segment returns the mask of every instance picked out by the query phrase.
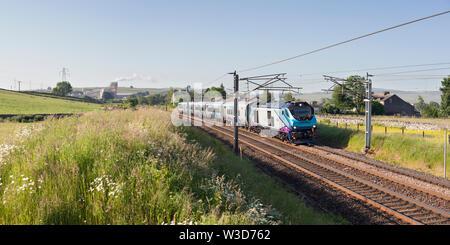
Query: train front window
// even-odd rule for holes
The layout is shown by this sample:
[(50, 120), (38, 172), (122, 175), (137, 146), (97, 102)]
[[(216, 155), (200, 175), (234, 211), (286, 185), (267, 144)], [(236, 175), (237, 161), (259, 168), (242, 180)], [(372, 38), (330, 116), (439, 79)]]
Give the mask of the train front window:
[(293, 117), (297, 120), (310, 120), (312, 116), (312, 112), (310, 107), (308, 106), (296, 106), (289, 109), (289, 110)]

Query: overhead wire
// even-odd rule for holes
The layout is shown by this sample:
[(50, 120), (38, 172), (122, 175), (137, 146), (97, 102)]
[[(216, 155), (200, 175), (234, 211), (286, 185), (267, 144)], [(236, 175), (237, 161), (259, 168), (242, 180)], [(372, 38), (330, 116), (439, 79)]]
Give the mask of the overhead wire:
[(259, 69), (284, 62), (321, 51), (347, 43), (360, 39), (377, 34), (394, 29), (407, 25), (417, 22), (421, 21), (449, 13), (450, 11), (445, 11), (439, 13), (418, 19), (417, 19), (400, 24), (377, 31), (363, 35), (344, 41), (340, 42), (321, 48), (317, 49), (304, 53), (291, 57), (283, 59), (266, 64), (249, 68), (237, 71), (240, 73), (251, 71)]
[(443, 65), (450, 64), (450, 62), (444, 62), (442, 63), (421, 64), (411, 65), (394, 66), (382, 67), (374, 68), (370, 68), (351, 70), (336, 71), (326, 72), (321, 72), (305, 74), (301, 74), (300, 76), (320, 75), (325, 74), (341, 73), (352, 72), (366, 71), (381, 70), (395, 69), (404, 68), (414, 67), (427, 66)]
[(445, 70), (450, 69), (450, 67), (445, 67), (447, 68), (441, 68), (425, 69), (420, 70), (404, 71), (392, 73), (376, 74), (373, 76), (380, 76), (395, 75), (400, 74), (411, 73), (427, 71), (441, 70)]
[[(450, 11), (446, 11), (428, 16), (410, 21), (393, 26), (380, 30), (363, 35), (344, 41), (333, 44), (317, 49), (304, 53), (287, 58), (276, 61), (262, 65), (236, 71), (239, 73), (241, 73), (255, 70), (281, 63), (301, 57), (328, 49), (354, 41), (384, 32), (401, 27), (407, 25), (418, 22), (428, 19), (443, 15), (448, 14)], [(403, 68), (417, 66), (428, 66), (440, 64), (436, 63), (434, 64), (428, 64), (416, 65), (392, 67), (373, 68), (376, 69), (384, 69)], [(214, 83), (230, 73), (225, 73), (212, 81), (207, 83), (208, 84)], [(448, 64), (450, 63), (439, 63), (441, 64)], [(356, 71), (362, 71), (360, 70), (353, 70)], [(367, 70), (369, 69), (364, 69)]]

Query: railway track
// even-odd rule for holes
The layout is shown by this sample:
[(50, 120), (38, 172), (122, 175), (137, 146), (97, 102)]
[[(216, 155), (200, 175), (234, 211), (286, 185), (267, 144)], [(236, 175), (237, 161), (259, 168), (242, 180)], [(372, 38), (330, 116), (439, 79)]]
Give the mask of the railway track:
[[(432, 184), (444, 187), (450, 189), (450, 182), (446, 180), (441, 180), (437, 178), (430, 177), (419, 174), (415, 171), (396, 167), (378, 162), (372, 159), (366, 159), (361, 156), (356, 156), (352, 154), (348, 154), (340, 152), (339, 151), (322, 146), (318, 145), (313, 146), (324, 152), (332, 154), (337, 155), (350, 159), (368, 164), (378, 168), (382, 168), (391, 172), (407, 176), (415, 177), (413, 178)], [(449, 199), (450, 197), (445, 196), (446, 199)]]
[[(425, 177), (417, 174), (418, 172), (395, 168), (386, 164), (377, 163), (372, 161), (358, 158), (353, 156), (349, 157), (347, 154), (337, 153), (333, 150), (315, 146), (311, 147), (301, 145), (297, 146), (290, 144), (271, 138), (262, 138), (266, 141), (270, 141), (279, 145), (280, 143), (299, 154), (313, 158), (336, 167), (337, 168), (348, 172), (349, 171), (370, 181), (397, 191), (413, 198), (417, 198), (423, 202), (426, 202), (450, 212), (450, 185), (444, 181)], [(253, 137), (261, 138), (258, 134), (244, 130), (240, 130), (241, 134), (249, 135)]]
[[(414, 188), (398, 181), (376, 175), (373, 171), (369, 173), (364, 171), (364, 169), (353, 168), (353, 166), (318, 155), (288, 144), (284, 147), (280, 146), (281, 141), (265, 138), (245, 130), (240, 130), (240, 142), (257, 151), (263, 153), (273, 159), (291, 168), (311, 176), (329, 185), (390, 215), (408, 224), (450, 224), (450, 214), (448, 210), (449, 197), (435, 192), (428, 192), (423, 188)], [(205, 127), (227, 137), (233, 138), (232, 129), (226, 127), (204, 126)], [(375, 183), (369, 178), (373, 178), (383, 179), (383, 185)], [(408, 195), (404, 194), (405, 190), (414, 190), (413, 193)], [(438, 205), (429, 204), (430, 195), (435, 200), (431, 202)], [(362, 174), (370, 175), (372, 177), (363, 179)], [(403, 188), (403, 193), (398, 190)], [(386, 188), (386, 182), (390, 183)], [(275, 140), (278, 144), (273, 144)], [(422, 198), (414, 198), (422, 196)]]

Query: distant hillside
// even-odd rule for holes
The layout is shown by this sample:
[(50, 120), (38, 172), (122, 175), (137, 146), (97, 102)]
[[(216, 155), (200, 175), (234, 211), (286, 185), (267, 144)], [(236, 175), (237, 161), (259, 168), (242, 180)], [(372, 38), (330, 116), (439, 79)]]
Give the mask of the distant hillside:
[[(434, 101), (440, 103), (441, 99), (441, 91), (410, 91), (390, 90), (386, 89), (374, 88), (374, 93), (380, 93), (388, 90), (391, 94), (395, 94), (404, 100), (412, 104), (416, 103), (418, 96), (422, 96), (427, 104), (431, 101)], [(314, 93), (305, 93), (295, 97), (298, 97), (307, 101), (319, 101), (323, 98), (331, 98), (333, 92), (316, 92)]]
[(5, 90), (0, 90), (0, 114), (45, 114), (68, 113), (79, 113), (96, 110), (100, 108), (100, 104), (88, 103), (48, 97), (32, 95), (28, 94)]
[[(162, 93), (170, 91), (170, 88), (136, 88), (122, 87), (118, 87), (118, 93), (133, 93), (144, 92), (148, 91), (151, 94), (155, 94)], [(104, 89), (108, 87), (85, 87), (84, 90), (85, 89), (99, 90)], [(83, 89), (84, 88), (73, 88), (74, 91), (82, 91)]]

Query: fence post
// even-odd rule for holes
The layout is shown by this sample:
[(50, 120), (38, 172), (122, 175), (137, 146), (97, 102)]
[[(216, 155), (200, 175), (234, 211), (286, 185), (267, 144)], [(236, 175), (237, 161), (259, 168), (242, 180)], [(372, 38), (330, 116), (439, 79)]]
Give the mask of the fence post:
[(387, 127), (385, 125), (385, 136), (387, 133)]
[(243, 153), (242, 148), (243, 147), (239, 146), (240, 152), (240, 157), (241, 161), (243, 157)]
[(446, 178), (446, 170), (447, 154), (447, 138), (448, 138), (450, 142), (450, 137), (447, 137), (447, 129), (445, 129), (444, 139), (445, 143), (444, 144), (444, 178)]
[(357, 133), (359, 130), (359, 123), (357, 123)]
[(423, 132), (423, 139), (424, 137), (424, 130)]
[(402, 135), (404, 135), (404, 128), (402, 126)]

